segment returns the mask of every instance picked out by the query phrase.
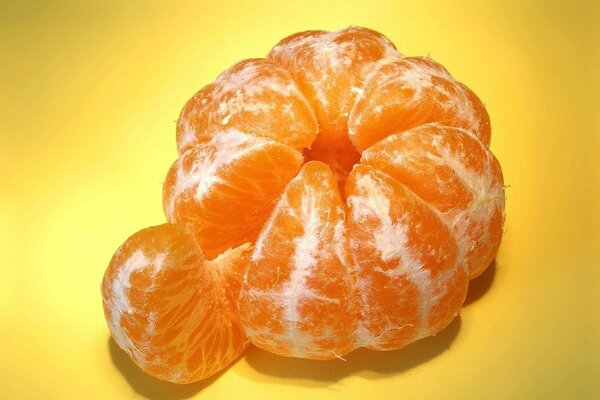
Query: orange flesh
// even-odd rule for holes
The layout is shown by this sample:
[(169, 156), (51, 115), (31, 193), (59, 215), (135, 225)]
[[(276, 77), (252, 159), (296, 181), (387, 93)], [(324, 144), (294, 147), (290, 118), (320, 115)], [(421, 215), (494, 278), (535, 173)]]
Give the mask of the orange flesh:
[(364, 88), (364, 96), (357, 100), (350, 114), (348, 123), (350, 137), (358, 150), (362, 151), (388, 135), (401, 132), (425, 123), (436, 122), (445, 125), (469, 130), (485, 144), (489, 145), (491, 135), (489, 117), (481, 101), (467, 88), (454, 80), (442, 66), (427, 58), (421, 57), (406, 57), (382, 62), (374, 69), (370, 80)]
[(300, 152), (286, 145), (235, 131), (220, 132), (209, 140), (185, 152), (171, 168), (164, 183), (163, 202), (168, 221), (193, 227), (198, 241), (208, 259), (212, 259), (227, 249), (255, 240), (260, 230), (269, 216), (278, 197), (286, 184), (297, 172), (303, 160)]
[(302, 149), (308, 146), (314, 141), (317, 131), (317, 123), (312, 109), (287, 71), (266, 59), (247, 59), (235, 64), (222, 74), (212, 83), (201, 90), (187, 102), (182, 111), (177, 124), (177, 141), (180, 154), (211, 138), (219, 132), (233, 127), (242, 132), (276, 140), (297, 149)]
[(321, 31), (310, 31), (297, 34), (284, 39), (272, 49), (267, 58), (288, 70), (309, 102), (314, 108), (319, 127), (319, 134), (310, 148), (305, 151), (306, 160), (321, 160), (329, 165), (337, 181), (343, 196), (346, 178), (354, 165), (358, 163), (360, 155), (349, 141), (347, 122), (349, 114), (373, 64), (384, 57), (401, 57), (393, 44), (384, 36), (374, 31), (363, 28), (350, 28), (342, 32), (336, 33)]
[(363, 152), (362, 161), (384, 172), (397, 181), (403, 183), (430, 205), (439, 211), (454, 231), (459, 241), (464, 258), (472, 277), (478, 276), (491, 262), (497, 251), (502, 233), (504, 201), (504, 190), (502, 173), (498, 161), (486, 146), (466, 131), (437, 124), (426, 124), (405, 132), (389, 136)]
[[(375, 31), (354, 27), (339, 32), (309, 31), (286, 37), (263, 59), (251, 59), (235, 64), (186, 103), (177, 125), (178, 160), (173, 164), (164, 183), (163, 204), (168, 221), (187, 227), (163, 240), (163, 231), (177, 230), (171, 224), (126, 243), (131, 252), (146, 246), (161, 246), (171, 267), (173, 275), (156, 282), (151, 274), (131, 273), (129, 295), (137, 313), (119, 309), (120, 319), (114, 320), (115, 299), (123, 297), (111, 289), (129, 263), (115, 255), (102, 286), (106, 313), (113, 334), (144, 370), (165, 380), (189, 381), (210, 375), (239, 355), (246, 343), (241, 330), (253, 344), (280, 355), (318, 359), (338, 358), (358, 347), (389, 351), (444, 329), (458, 313), (465, 298), (469, 280), (483, 272), (495, 256), (501, 240), (504, 215), (504, 187), (500, 165), (488, 148), (491, 134), (489, 117), (481, 101), (437, 63), (425, 57), (403, 57), (389, 40)], [(156, 337), (146, 334), (150, 315), (156, 315)], [(161, 302), (148, 295), (149, 287), (173, 301)], [(162, 367), (152, 361), (154, 356), (167, 361)], [(188, 278), (191, 265), (200, 267)], [(153, 270), (151, 264), (139, 270)], [(174, 378), (172, 371), (184, 371)], [(143, 350), (137, 354), (132, 344)]]
[(223, 368), (240, 356), (247, 344), (233, 301), (239, 288), (229, 282), (237, 280), (247, 262), (249, 246), (244, 246), (225, 255), (216, 263), (210, 264), (203, 259), (202, 251), (195, 241), (192, 232), (179, 225), (164, 224), (139, 231), (125, 242), (115, 254), (105, 274), (101, 288), (105, 315), (113, 336), (120, 347), (126, 350), (133, 360), (146, 372), (163, 380), (179, 383), (186, 383), (209, 377)]
[(255, 247), (239, 301), (240, 312), (246, 332), (255, 344), (282, 355), (319, 359), (329, 359), (353, 349), (353, 327), (355, 323), (354, 307), (348, 294), (351, 290), (351, 280), (347, 273), (347, 267), (339, 257), (343, 252), (343, 204), (337, 190), (337, 184), (329, 168), (321, 162), (312, 161), (306, 163), (296, 178), (289, 183)]
[[(353, 170), (347, 184), (348, 200), (347, 223), (350, 251), (358, 269), (356, 278), (362, 313), (361, 324), (357, 337), (358, 345), (381, 350), (394, 349), (433, 333), (428, 320), (433, 306), (437, 305), (446, 288), (446, 283), (454, 278), (464, 267), (458, 259), (458, 247), (448, 228), (435, 212), (407, 188), (385, 174), (365, 165), (361, 165)], [(453, 290), (461, 300), (459, 308), (466, 293), (468, 278), (466, 273), (462, 272), (463, 278)], [(451, 319), (438, 322), (445, 327)]]

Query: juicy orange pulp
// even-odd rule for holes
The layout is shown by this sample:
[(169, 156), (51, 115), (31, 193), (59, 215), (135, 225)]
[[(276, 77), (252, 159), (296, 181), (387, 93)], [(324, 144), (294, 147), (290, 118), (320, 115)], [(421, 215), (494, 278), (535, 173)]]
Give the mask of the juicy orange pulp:
[(500, 165), (488, 148), (491, 134), (489, 117), (481, 101), (437, 63), (425, 57), (403, 57), (385, 36), (365, 28), (352, 27), (338, 32), (308, 31), (285, 38), (271, 50), (266, 59), (248, 59), (235, 64), (186, 102), (177, 124), (178, 160), (171, 166), (164, 184), (163, 203), (168, 224), (135, 234), (122, 246), (108, 268), (103, 289), (106, 316), (115, 339), (144, 370), (162, 379), (184, 382), (201, 379), (223, 368), (242, 352), (247, 338), (251, 343), (280, 355), (318, 359), (338, 358), (358, 347), (389, 351), (442, 330), (458, 313), (466, 295), (469, 279), (479, 275), (493, 259), (501, 242), (504, 206), (504, 189)]
[(211, 376), (240, 356), (247, 344), (237, 313), (237, 294), (240, 288), (241, 275), (246, 266), (249, 246), (243, 246), (225, 253), (213, 262), (207, 262), (191, 231), (183, 226), (168, 224), (141, 230), (128, 239), (116, 252), (104, 276), (102, 284), (102, 296), (105, 315), (114, 339), (145, 372), (164, 380), (179, 383), (193, 382)]

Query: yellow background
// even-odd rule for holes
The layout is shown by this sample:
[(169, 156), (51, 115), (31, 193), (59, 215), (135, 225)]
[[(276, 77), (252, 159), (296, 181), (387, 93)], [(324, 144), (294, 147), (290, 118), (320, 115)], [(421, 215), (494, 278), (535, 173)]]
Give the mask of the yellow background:
[[(510, 1), (461, 3), (454, 1), (305, 1), (297, 2), (212, 0), (171, 4), (123, 2), (3, 2), (0, 8), (0, 399), (127, 399), (147, 397), (161, 399), (307, 399), (533, 399), (600, 398), (600, 312), (598, 296), (599, 203), (600, 69), (600, 12), (598, 2)], [(366, 26), (385, 33), (405, 55), (431, 55), (471, 88), (486, 102), (493, 124), (492, 148), (502, 164), (508, 189), (506, 234), (494, 268), (474, 282), (460, 318), (441, 334), (392, 353), (357, 351), (342, 361), (323, 363), (283, 359), (255, 349), (217, 379), (181, 387), (159, 382), (142, 374), (111, 341), (102, 315), (99, 286), (105, 268), (114, 250), (135, 230), (162, 222), (161, 182), (175, 155), (174, 122), (185, 101), (226, 67), (242, 58), (263, 56), (278, 40), (293, 32), (310, 29), (338, 29), (352, 24)]]

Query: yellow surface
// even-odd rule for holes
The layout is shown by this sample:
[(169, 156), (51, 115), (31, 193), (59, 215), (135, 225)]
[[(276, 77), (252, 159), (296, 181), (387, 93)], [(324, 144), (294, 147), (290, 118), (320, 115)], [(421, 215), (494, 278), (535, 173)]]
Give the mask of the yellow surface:
[[(130, 399), (134, 398), (197, 399), (523, 399), (600, 398), (598, 267), (600, 197), (599, 193), (600, 79), (600, 3), (528, 1), (458, 3), (454, 1), (419, 0), (406, 5), (398, 0), (351, 3), (346, 1), (246, 2), (215, 0), (158, 5), (123, 2), (5, 2), (0, 7), (0, 328), (0, 399)], [(183, 387), (161, 383), (143, 375), (111, 341), (102, 315), (99, 287), (103, 271), (117, 246), (138, 229), (163, 222), (160, 185), (175, 155), (174, 122), (187, 98), (238, 59), (261, 56), (287, 34), (308, 29), (338, 29), (351, 24), (367, 26), (387, 34), (406, 55), (431, 55), (483, 98), (491, 116), (493, 128), (492, 148), (502, 164), (508, 189), (506, 234), (494, 268), (473, 283), (468, 301), (459, 318), (443, 333), (392, 353), (356, 352), (348, 360), (323, 363), (283, 359), (256, 349), (215, 380)]]

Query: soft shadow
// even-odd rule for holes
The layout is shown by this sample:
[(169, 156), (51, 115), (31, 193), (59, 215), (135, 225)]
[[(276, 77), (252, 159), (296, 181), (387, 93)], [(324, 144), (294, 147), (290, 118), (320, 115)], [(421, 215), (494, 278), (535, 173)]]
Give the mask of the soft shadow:
[(281, 357), (252, 346), (246, 353), (245, 358), (248, 364), (258, 372), (286, 379), (303, 379), (324, 382), (322, 383), (335, 382), (344, 377), (361, 372), (370, 372), (369, 378), (383, 377), (390, 374), (397, 374), (411, 369), (430, 360), (447, 350), (458, 334), (461, 324), (460, 317), (457, 317), (447, 328), (434, 337), (424, 338), (399, 350), (391, 351), (375, 351), (364, 349), (357, 350), (345, 356), (345, 360), (320, 361)]
[(178, 400), (190, 398), (209, 385), (217, 379), (220, 373), (206, 380), (194, 383), (183, 385), (171, 383), (159, 380), (148, 375), (142, 371), (116, 343), (111, 337), (108, 341), (109, 352), (113, 363), (134, 390), (140, 395), (152, 400)]
[(467, 296), (463, 305), (467, 306), (475, 302), (483, 296), (491, 287), (493, 283), (496, 270), (496, 261), (495, 258), (488, 267), (481, 275), (474, 279), (469, 282), (469, 286)]

